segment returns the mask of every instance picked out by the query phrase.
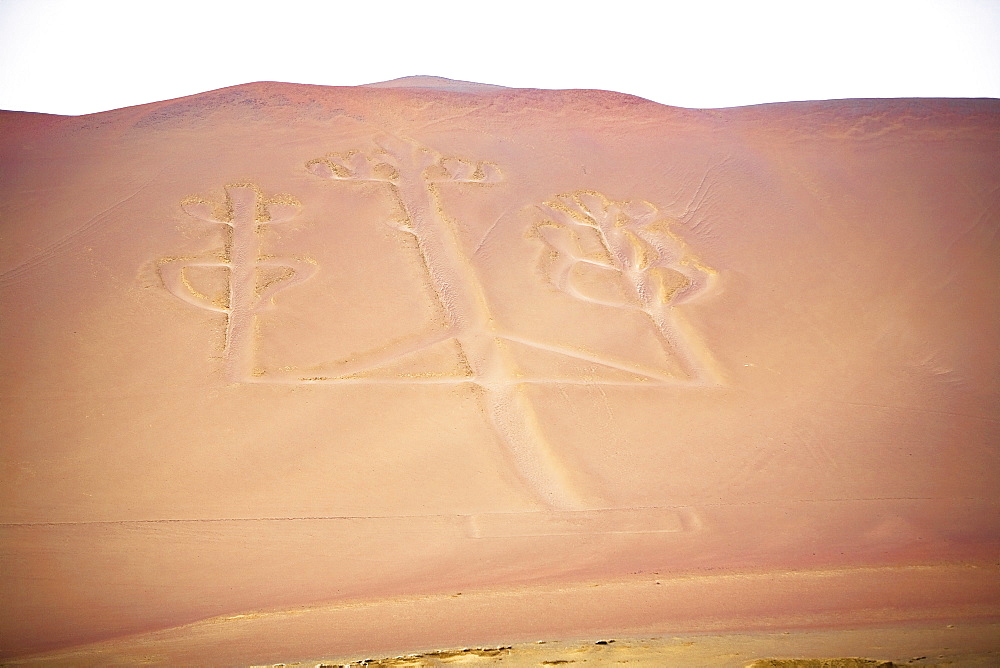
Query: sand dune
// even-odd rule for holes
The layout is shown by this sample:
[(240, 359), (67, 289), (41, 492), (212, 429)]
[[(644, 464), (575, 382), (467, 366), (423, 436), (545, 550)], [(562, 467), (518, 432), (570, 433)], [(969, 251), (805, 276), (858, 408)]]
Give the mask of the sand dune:
[(997, 615), (1000, 280), (1000, 102), (993, 100), (842, 100), (715, 110), (680, 109), (610, 92), (517, 90), (422, 77), (351, 89), (262, 82), (79, 118), (0, 112), (0, 326), (3, 592), (0, 651), (6, 659), (79, 649), (98, 664), (145, 646), (160, 663), (258, 663), (550, 640), (879, 627), (893, 659), (893, 628), (934, 623), (976, 625)]

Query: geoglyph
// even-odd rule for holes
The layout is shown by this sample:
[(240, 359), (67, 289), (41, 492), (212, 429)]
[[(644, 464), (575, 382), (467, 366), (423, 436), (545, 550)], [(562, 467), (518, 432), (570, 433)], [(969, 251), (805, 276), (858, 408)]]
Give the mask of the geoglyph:
[[(398, 203), (398, 215), (386, 224), (412, 237), (443, 316), (441, 326), (424, 340), (402, 346), (362, 365), (322, 365), (328, 375), (302, 377), (285, 370), (268, 370), (255, 367), (255, 313), (273, 307), (276, 293), (308, 278), (320, 268), (309, 258), (277, 258), (263, 253), (257, 233), (264, 226), (279, 224), (297, 214), (301, 204), (288, 194), (269, 198), (253, 183), (226, 186), (227, 200), (216, 205), (194, 196), (181, 203), (186, 213), (207, 223), (228, 226), (226, 245), (213, 257), (164, 259), (159, 266), (164, 285), (172, 294), (196, 306), (226, 314), (225, 375), (232, 382), (314, 383), (375, 382), (364, 374), (443, 342), (453, 342), (466, 372), (463, 377), (443, 380), (432, 375), (380, 378), (378, 382), (419, 383), (472, 383), (477, 389), (478, 400), (526, 484), (551, 508), (585, 509), (559, 471), (558, 455), (548, 446), (529, 401), (518, 388), (524, 383), (651, 384), (711, 384), (709, 369), (678, 324), (673, 305), (697, 298), (716, 273), (698, 262), (651, 203), (643, 201), (616, 202), (599, 193), (584, 191), (558, 196), (540, 206), (550, 218), (531, 227), (529, 234), (541, 241), (540, 265), (553, 286), (575, 298), (613, 310), (630, 309), (645, 314), (671, 364), (669, 368), (647, 369), (636, 363), (562, 345), (531, 340), (497, 327), (475, 269), (464, 252), (436, 190), (437, 183), (493, 184), (504, 178), (498, 165), (444, 156), (408, 140), (383, 135), (374, 153), (351, 151), (310, 160), (306, 166), (313, 175), (333, 181), (352, 181), (384, 183)], [(554, 356), (563, 356), (630, 375), (632, 379), (594, 377), (560, 378), (534, 377), (521, 373), (506, 350), (512, 342)], [(223, 300), (213, 302), (189, 281), (184, 270), (195, 268), (224, 268), (228, 287)]]

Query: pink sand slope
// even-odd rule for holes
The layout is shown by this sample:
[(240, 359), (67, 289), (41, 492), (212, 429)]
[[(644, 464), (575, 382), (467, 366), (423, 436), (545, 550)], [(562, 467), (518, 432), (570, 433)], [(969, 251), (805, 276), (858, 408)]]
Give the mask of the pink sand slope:
[(0, 651), (8, 659), (236, 664), (545, 639), (983, 622), (1000, 616), (998, 469), (1000, 450), (1000, 100), (851, 100), (690, 111), (610, 92), (521, 90), (417, 78), (352, 89), (261, 82), (82, 118), (0, 112), (0, 580), (4, 597)]

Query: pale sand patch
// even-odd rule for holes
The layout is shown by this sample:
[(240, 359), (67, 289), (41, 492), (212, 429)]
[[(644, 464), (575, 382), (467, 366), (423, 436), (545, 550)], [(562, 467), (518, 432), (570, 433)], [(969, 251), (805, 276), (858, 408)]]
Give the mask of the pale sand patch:
[[(939, 624), (932, 627), (925, 627), (745, 634), (697, 635), (589, 641), (546, 641), (487, 648), (465, 648), (381, 658), (369, 658), (346, 661), (312, 661), (270, 665), (275, 667), (358, 668), (420, 668), (436, 666), (502, 666), (518, 668), (560, 666), (564, 667), (622, 665), (638, 668), (713, 666), (723, 668), (889, 668), (905, 666), (948, 666), (981, 667), (995, 666), (1000, 655), (995, 646), (991, 650), (989, 639), (1000, 636), (1000, 625), (990, 624), (957, 627)], [(847, 651), (865, 656), (830, 658), (835, 654)], [(884, 649), (890, 643), (893, 650)]]

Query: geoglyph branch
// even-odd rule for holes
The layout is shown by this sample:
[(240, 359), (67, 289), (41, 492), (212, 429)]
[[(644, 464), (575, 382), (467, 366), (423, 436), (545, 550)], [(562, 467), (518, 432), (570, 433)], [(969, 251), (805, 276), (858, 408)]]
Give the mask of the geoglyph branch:
[(534, 227), (532, 234), (545, 245), (546, 250), (541, 259), (542, 270), (556, 288), (578, 299), (603, 306), (641, 311), (652, 321), (666, 351), (676, 357), (686, 380), (697, 382), (708, 381), (707, 366), (680, 330), (672, 307), (692, 300), (707, 289), (717, 274), (698, 262), (676, 235), (654, 205), (645, 201), (614, 201), (599, 193), (591, 191), (578, 191), (558, 196), (541, 207), (547, 219)]
[[(207, 223), (223, 225), (227, 227), (226, 241), (214, 256), (199, 258), (174, 258), (161, 261), (159, 267), (160, 275), (165, 287), (178, 298), (197, 307), (224, 313), (228, 316), (224, 354), (226, 377), (233, 382), (246, 382), (252, 378), (254, 345), (253, 337), (255, 313), (273, 306), (273, 297), (279, 291), (307, 279), (315, 272), (315, 264), (305, 258), (280, 258), (262, 255), (258, 236), (265, 226), (283, 223), (297, 215), (301, 206), (296, 199), (286, 195), (266, 198), (256, 185), (243, 183), (225, 186), (226, 199), (218, 204), (199, 197), (186, 198), (181, 205), (186, 214)], [(221, 268), (227, 271), (228, 292), (221, 301), (213, 301), (196, 289), (187, 277), (185, 270), (194, 267)]]

